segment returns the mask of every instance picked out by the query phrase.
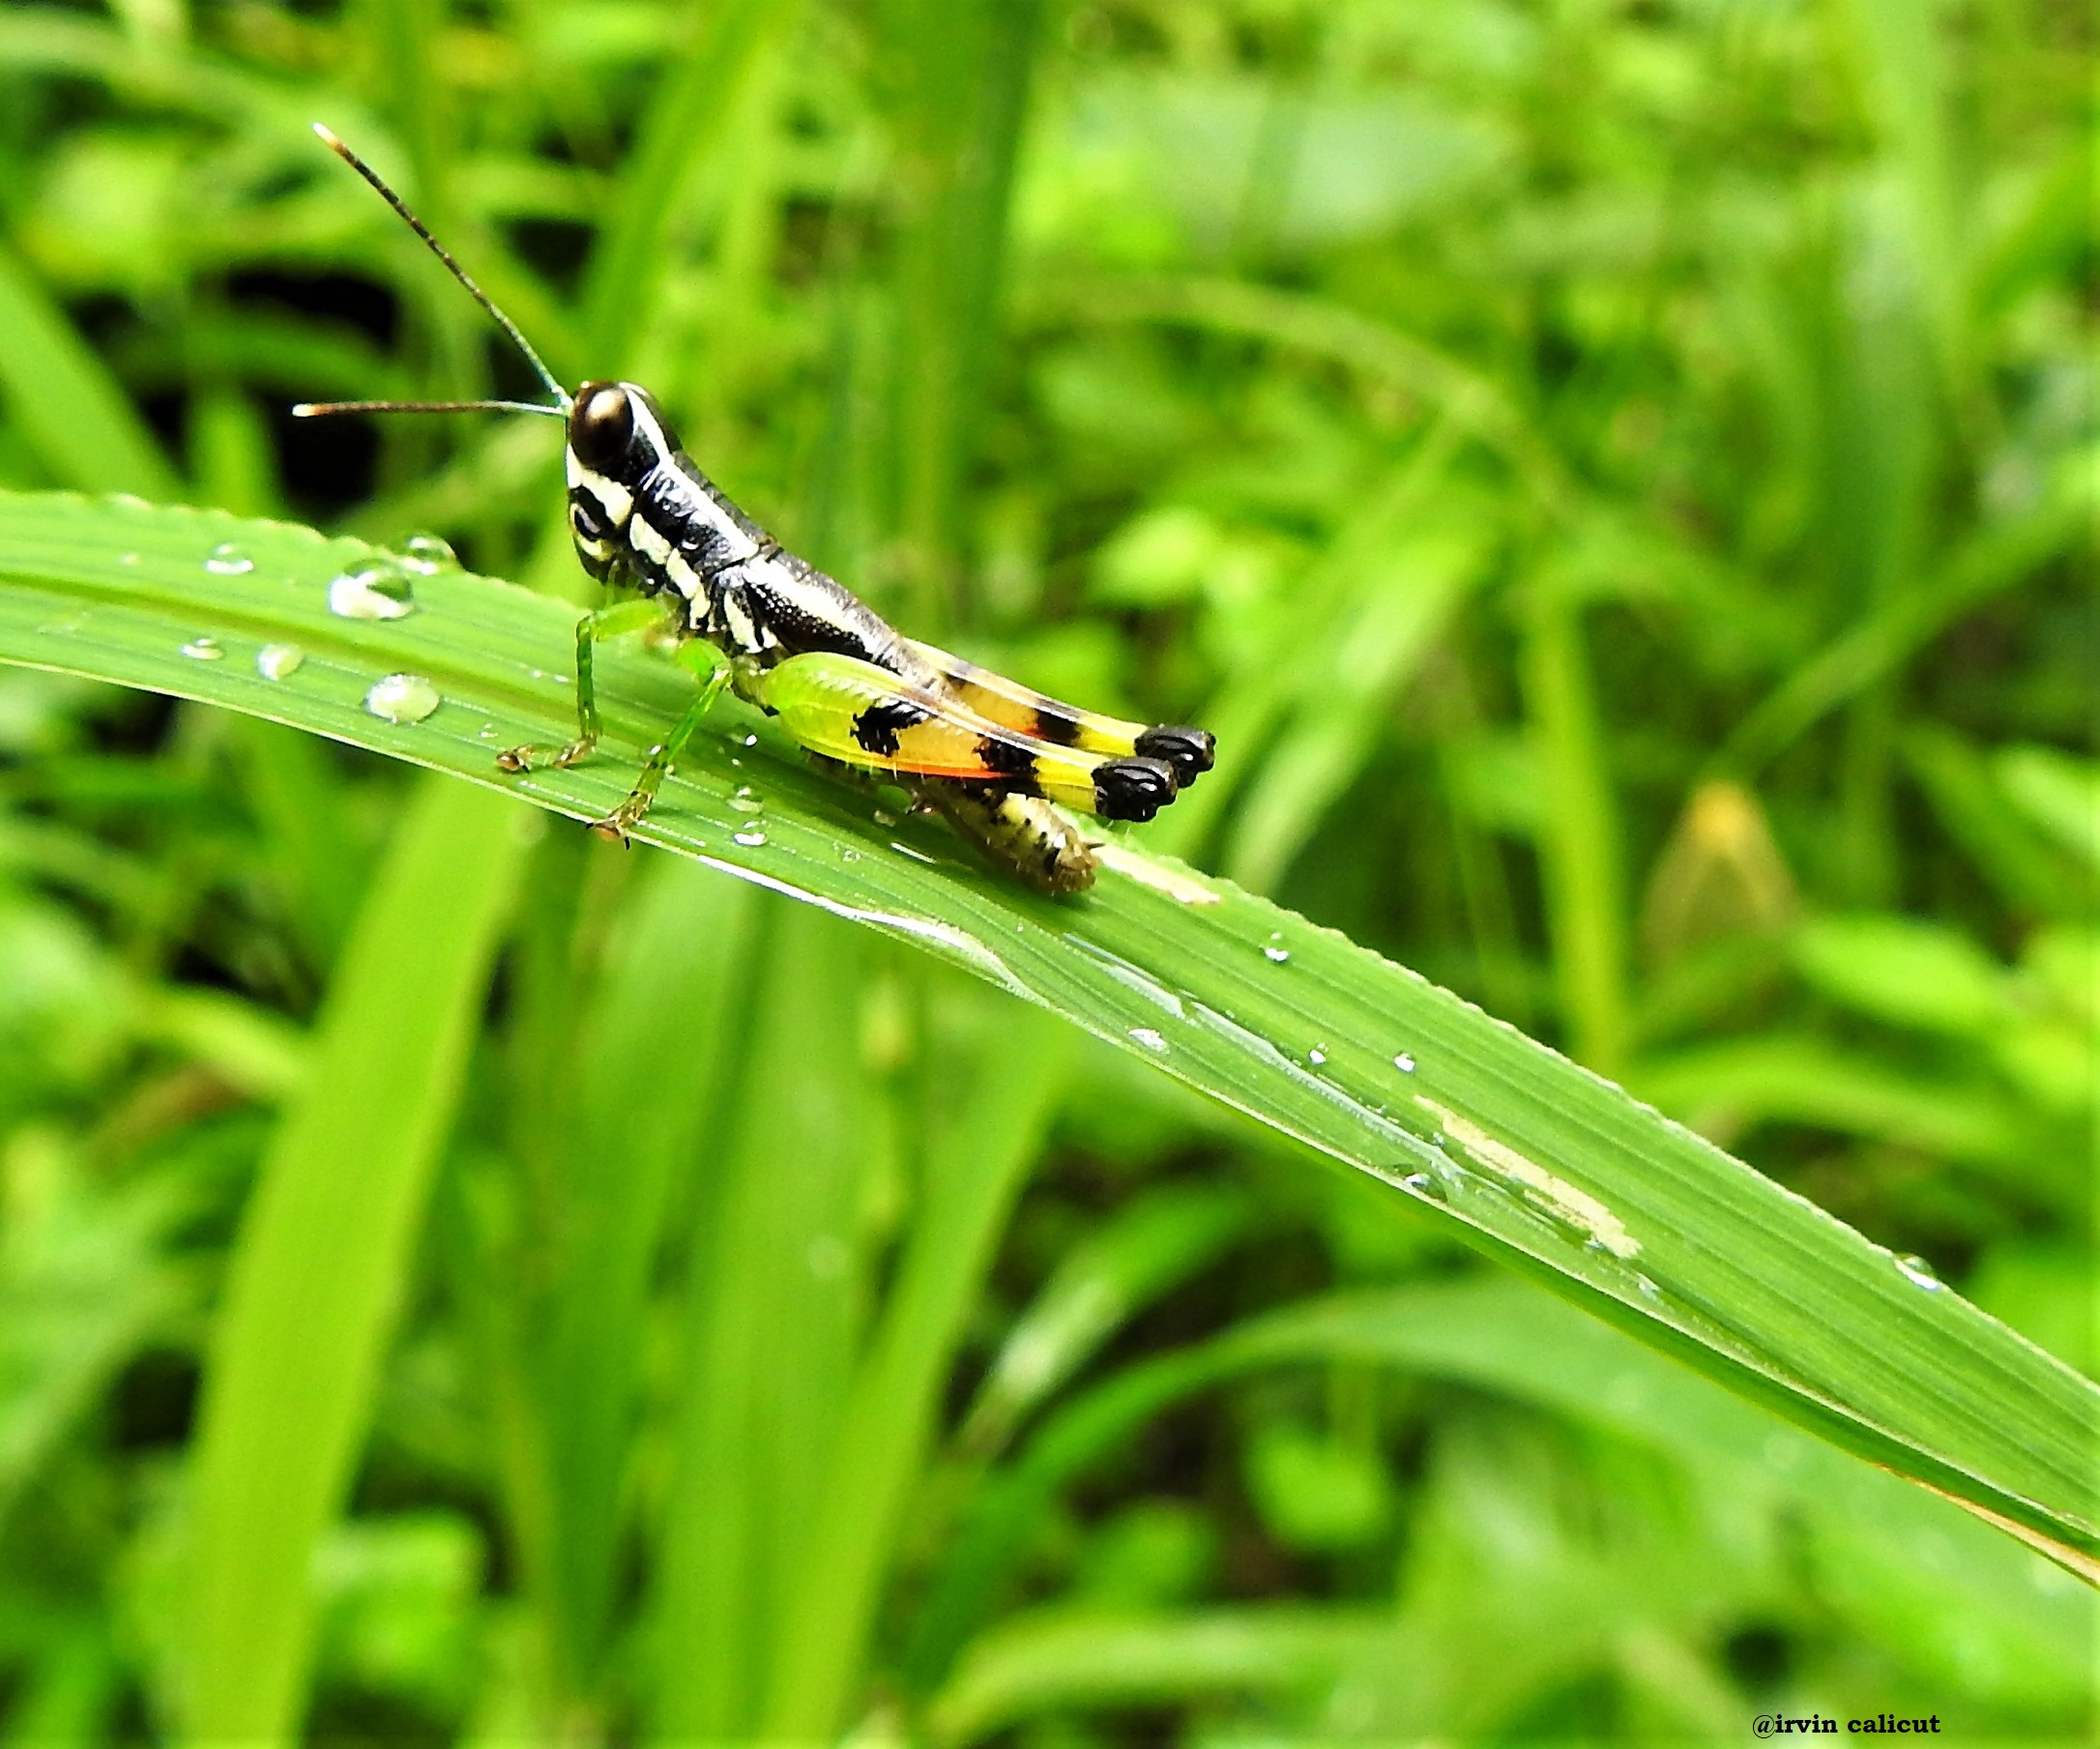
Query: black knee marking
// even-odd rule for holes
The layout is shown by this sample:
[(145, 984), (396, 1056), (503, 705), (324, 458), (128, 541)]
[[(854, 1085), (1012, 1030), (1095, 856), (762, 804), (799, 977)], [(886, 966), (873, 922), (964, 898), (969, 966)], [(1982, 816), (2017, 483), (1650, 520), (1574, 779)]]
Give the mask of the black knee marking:
[(1175, 770), (1163, 761), (1144, 756), (1107, 760), (1094, 768), (1095, 813), (1104, 819), (1139, 822), (1151, 820), (1160, 808), (1173, 801), (1178, 789)]
[(1067, 746), (1076, 745), (1081, 733), (1080, 719), (1066, 712), (1047, 706), (1036, 706), (1034, 711), (1036, 738), (1055, 745)]
[(1164, 763), (1174, 770), (1179, 784), (1183, 787), (1193, 783), (1198, 775), (1211, 769), (1214, 762), (1214, 739), (1209, 732), (1188, 726), (1162, 725), (1147, 729), (1135, 741), (1135, 750), (1138, 755)]

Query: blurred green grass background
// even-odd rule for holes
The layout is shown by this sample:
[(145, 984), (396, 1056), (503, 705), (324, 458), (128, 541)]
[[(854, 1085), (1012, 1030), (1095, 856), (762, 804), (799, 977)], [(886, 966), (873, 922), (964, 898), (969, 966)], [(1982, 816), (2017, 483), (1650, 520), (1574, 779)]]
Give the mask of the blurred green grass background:
[[(141, 491), (393, 537), (442, 532), (479, 567), (580, 598), (546, 424), (290, 423), (292, 399), (523, 387), (476, 309), (305, 130), (321, 118), (378, 161), (566, 375), (627, 373), (656, 387), (702, 464), (762, 520), (903, 624), (1066, 697), (1216, 730), (1220, 768), (1148, 837), (1344, 929), (1635, 1088), (2089, 1372), (2097, 770), (2093, 762), (2091, 18), (2030, 3), (848, 0), (264, 7), (129, 3), (0, 11), (0, 485)], [(928, 1741), (1738, 1740), (1759, 1710), (1934, 1714), (1970, 1736), (2084, 1741), (2093, 1723), (2090, 1603), (2058, 1570), (1920, 1496), (1879, 1493), (1469, 1256), (1367, 1185), (1306, 1174), (1267, 1137), (972, 984), (834, 920), (261, 723), (11, 670), (0, 675), (0, 1721), (11, 1743), (208, 1739), (290, 1726), (322, 1742)], [(305, 1236), (315, 1256), (363, 1234), (364, 1300), (275, 1331), (269, 1366), (200, 1380), (257, 1284), (234, 1246), (260, 1169), (328, 1144), (276, 1115), (324, 1051), (345, 1108), (399, 1112), (382, 1181), (388, 1211)], [(202, 1415), (342, 1447), (307, 1588), (203, 1532), (272, 1483), (194, 1440)], [(1418, 1350), (1380, 1353), (1348, 1318), (1366, 1293), (1417, 1321)]]

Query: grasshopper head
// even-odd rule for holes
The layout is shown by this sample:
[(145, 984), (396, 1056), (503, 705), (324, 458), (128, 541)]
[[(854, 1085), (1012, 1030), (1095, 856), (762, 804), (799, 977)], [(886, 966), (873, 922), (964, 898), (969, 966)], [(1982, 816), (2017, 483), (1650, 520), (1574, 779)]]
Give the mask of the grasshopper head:
[(678, 451), (678, 439), (648, 392), (632, 382), (597, 381), (584, 384), (575, 394), (567, 421), (566, 471), (569, 489), (569, 523), (581, 563), (592, 575), (602, 580), (609, 574), (623, 550), (638, 486), (654, 470), (669, 462)]

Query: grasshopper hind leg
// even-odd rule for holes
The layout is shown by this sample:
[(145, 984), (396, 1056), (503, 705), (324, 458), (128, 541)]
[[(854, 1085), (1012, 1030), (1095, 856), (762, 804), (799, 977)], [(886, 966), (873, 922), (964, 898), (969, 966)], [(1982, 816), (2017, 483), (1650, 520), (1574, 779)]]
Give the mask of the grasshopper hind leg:
[(955, 781), (926, 778), (912, 784), (913, 793), (939, 812), (990, 861), (1052, 896), (1071, 896), (1093, 887), (1097, 866), (1093, 840), (1046, 801)]
[(817, 770), (873, 795), (887, 786), (904, 789), (914, 800), (915, 811), (938, 813), (991, 864), (1054, 896), (1070, 896), (1093, 887), (1096, 867), (1092, 839), (1046, 802), (948, 779), (881, 774), (805, 748), (805, 756)]

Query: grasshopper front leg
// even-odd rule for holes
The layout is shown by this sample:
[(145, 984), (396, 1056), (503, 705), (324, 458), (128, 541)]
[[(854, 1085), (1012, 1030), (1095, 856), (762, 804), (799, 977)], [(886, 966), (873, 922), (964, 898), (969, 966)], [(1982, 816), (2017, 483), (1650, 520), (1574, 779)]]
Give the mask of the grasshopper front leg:
[(705, 643), (688, 642), (679, 647), (674, 657), (688, 668), (698, 669), (703, 662), (711, 664), (711, 671), (703, 677), (701, 687), (663, 742), (650, 748), (635, 785), (624, 802), (604, 817), (591, 823), (593, 831), (602, 837), (625, 844), (630, 831), (649, 810), (664, 778), (705, 715), (735, 677), (735, 669)]
[(664, 617), (663, 603), (652, 598), (613, 603), (585, 615), (576, 625), (575, 696), (578, 733), (574, 741), (557, 748), (525, 744), (506, 749), (497, 755), (497, 765), (506, 772), (521, 772), (536, 769), (570, 767), (591, 755), (601, 737), (602, 729), (595, 693), (593, 655), (596, 642), (653, 626)]

